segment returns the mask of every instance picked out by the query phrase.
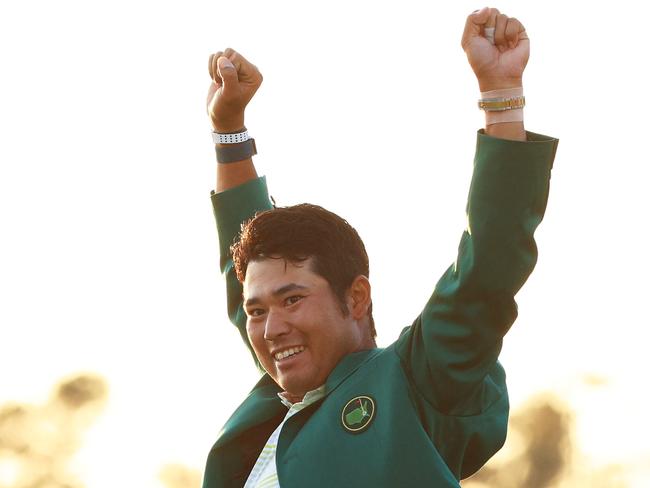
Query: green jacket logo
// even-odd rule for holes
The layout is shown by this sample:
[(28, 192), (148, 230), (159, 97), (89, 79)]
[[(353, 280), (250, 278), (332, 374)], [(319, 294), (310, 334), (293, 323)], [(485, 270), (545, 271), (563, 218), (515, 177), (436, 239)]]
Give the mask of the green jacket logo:
[(376, 410), (375, 402), (370, 396), (358, 396), (348, 401), (343, 409), (341, 415), (341, 419), (343, 426), (348, 432), (355, 433), (360, 433), (368, 427), (374, 418)]

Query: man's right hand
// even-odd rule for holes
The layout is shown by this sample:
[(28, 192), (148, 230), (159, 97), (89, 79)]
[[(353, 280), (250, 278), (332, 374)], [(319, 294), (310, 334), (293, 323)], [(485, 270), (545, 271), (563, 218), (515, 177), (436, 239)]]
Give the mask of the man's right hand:
[(207, 110), (215, 132), (224, 133), (235, 132), (244, 128), (244, 112), (247, 105), (254, 95), (264, 79), (257, 67), (231, 48), (227, 48), (224, 52), (219, 51), (211, 55), (209, 59), (209, 72), (212, 79), (209, 89), (207, 100)]

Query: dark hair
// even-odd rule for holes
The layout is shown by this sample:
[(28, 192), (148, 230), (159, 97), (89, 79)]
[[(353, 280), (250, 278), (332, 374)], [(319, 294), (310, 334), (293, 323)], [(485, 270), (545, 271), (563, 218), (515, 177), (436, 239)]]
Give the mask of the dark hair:
[[(239, 238), (231, 247), (237, 279), (243, 283), (249, 262), (266, 258), (279, 257), (293, 263), (301, 262), (313, 257), (313, 272), (323, 277), (329, 284), (340, 303), (342, 312), (347, 316), (349, 312), (345, 300), (345, 294), (357, 276), (362, 275), (369, 277), (369, 260), (364, 244), (357, 232), (348, 222), (337, 215), (319, 206), (310, 204), (301, 204), (287, 207), (278, 207), (258, 213), (254, 217), (243, 224)], [(371, 304), (368, 310), (371, 337), (375, 339), (376, 333)]]

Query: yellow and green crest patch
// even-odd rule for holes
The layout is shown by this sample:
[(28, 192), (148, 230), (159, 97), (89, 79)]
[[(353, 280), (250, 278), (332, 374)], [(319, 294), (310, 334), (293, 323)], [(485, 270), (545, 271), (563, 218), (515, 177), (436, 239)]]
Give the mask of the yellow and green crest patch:
[(374, 400), (368, 396), (357, 396), (349, 401), (342, 410), (341, 417), (342, 424), (346, 430), (352, 433), (359, 433), (365, 430), (370, 424), (374, 418), (376, 411), (376, 406)]

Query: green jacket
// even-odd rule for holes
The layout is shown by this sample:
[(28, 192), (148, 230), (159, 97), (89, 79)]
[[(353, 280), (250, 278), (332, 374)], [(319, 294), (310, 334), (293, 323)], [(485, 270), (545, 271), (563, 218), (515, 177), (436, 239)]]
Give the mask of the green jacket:
[[(518, 314), (514, 297), (535, 266), (537, 253), (533, 235), (545, 212), (552, 164), (558, 140), (529, 132), (527, 143), (492, 138), (479, 131), (467, 212), (469, 224), (460, 241), (457, 260), (443, 275), (422, 312), (391, 346), (354, 353), (343, 358), (326, 380), (325, 397), (287, 420), (278, 442), (276, 463), (281, 488), (320, 487), (459, 487), (459, 480), (473, 474), (503, 445), (506, 435), (509, 405), (504, 372), (498, 360), (503, 338)], [(265, 442), (288, 411), (276, 395), (281, 390), (266, 373), (224, 426), (208, 457), (202, 487), (207, 488), (243, 486)], [(220, 242), (221, 266), (227, 281), (229, 315), (248, 346), (240, 285), (235, 278), (229, 247), (240, 229), (240, 224), (256, 212), (271, 208), (264, 177), (212, 196)], [(374, 401), (372, 420), (357, 434), (343, 427), (346, 420), (358, 423), (362, 410), (343, 412), (349, 401), (363, 395)]]

